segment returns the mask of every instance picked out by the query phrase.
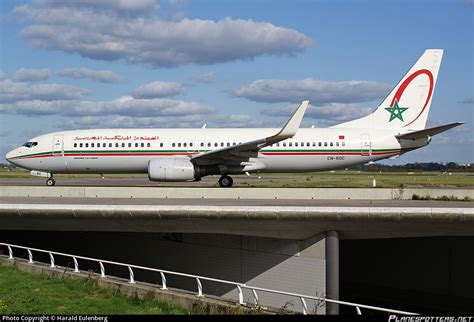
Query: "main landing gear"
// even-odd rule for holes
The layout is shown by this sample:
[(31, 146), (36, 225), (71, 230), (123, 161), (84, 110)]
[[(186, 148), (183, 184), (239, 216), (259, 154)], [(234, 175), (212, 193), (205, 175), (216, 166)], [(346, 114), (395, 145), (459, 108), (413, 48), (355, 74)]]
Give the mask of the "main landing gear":
[(55, 181), (54, 177), (50, 176), (52, 177), (49, 177), (46, 181), (46, 185), (49, 186), (53, 186), (55, 185)]
[(228, 188), (232, 187), (233, 183), (233, 179), (229, 176), (225, 175), (223, 175), (219, 180), (218, 182), (220, 187), (224, 187)]

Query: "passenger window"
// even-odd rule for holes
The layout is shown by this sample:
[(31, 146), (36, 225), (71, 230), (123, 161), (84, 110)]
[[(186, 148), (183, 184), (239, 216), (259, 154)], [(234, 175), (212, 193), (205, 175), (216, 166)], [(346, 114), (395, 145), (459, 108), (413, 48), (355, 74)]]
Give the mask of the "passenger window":
[(148, 141), (147, 146), (147, 147), (151, 147), (151, 145)]
[(339, 146), (339, 142), (336, 142), (336, 146), (338, 147)]
[(79, 146), (81, 149), (83, 147), (83, 143), (80, 143)]
[(119, 147), (119, 143), (115, 143), (115, 147), (118, 148)]
[(112, 143), (109, 143), (109, 147), (111, 148), (112, 147)]
[(181, 147), (181, 143), (178, 143), (177, 146), (180, 147)]
[(224, 143), (222, 141), (221, 143), (221, 147), (224, 147)]
[(135, 147), (138, 147), (140, 145), (137, 143), (135, 143)]
[(163, 147), (163, 143), (160, 143), (160, 147)]
[(295, 147), (298, 147), (298, 142), (295, 142)]
[(333, 142), (330, 142), (330, 146), (332, 147), (333, 146)]
[(218, 147), (218, 143), (216, 141), (214, 144), (215, 147)]
[(207, 145), (209, 147), (211, 147), (211, 143), (209, 141)]
[(132, 145), (131, 143), (128, 143), (128, 144), (129, 149)]
[(125, 143), (122, 143), (122, 148), (126, 147), (125, 146)]
[(172, 143), (172, 147), (175, 147), (175, 143)]
[(191, 143), (190, 141), (189, 146), (192, 147), (193, 145), (192, 141)]
[(141, 143), (141, 147), (143, 148), (144, 147), (144, 143)]
[(202, 141), (200, 144), (201, 147), (204, 147), (204, 143)]
[(276, 143), (276, 146), (279, 147), (279, 143)]
[(328, 146), (327, 142), (324, 142), (324, 146), (327, 147)]
[(94, 143), (91, 143), (91, 148), (95, 147), (94, 146)]
[(289, 147), (292, 147), (292, 142), (289, 142)]
[(229, 141), (228, 143), (227, 141), (227, 147), (231, 146), (230, 145)]
[(187, 145), (187, 143), (183, 143), (183, 147), (186, 147)]
[(321, 147), (322, 145), (322, 143), (320, 142), (318, 142), (318, 146)]
[(78, 147), (77, 146), (77, 143), (74, 143), (74, 148)]
[(234, 142), (231, 144), (234, 146), (237, 144)]
[(342, 142), (342, 146), (345, 146), (345, 142)]
[(316, 146), (316, 142), (312, 142), (312, 146), (315, 147)]
[(284, 142), (282, 143), (283, 147), (286, 147), (286, 142)]
[(89, 145), (88, 143), (85, 143), (85, 144), (86, 149)]

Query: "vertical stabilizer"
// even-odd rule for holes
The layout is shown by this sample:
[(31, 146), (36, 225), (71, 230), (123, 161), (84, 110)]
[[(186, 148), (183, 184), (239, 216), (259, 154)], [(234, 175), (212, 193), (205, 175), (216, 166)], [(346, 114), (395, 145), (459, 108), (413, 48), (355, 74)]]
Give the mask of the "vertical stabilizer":
[(383, 101), (373, 113), (365, 117), (341, 124), (334, 127), (340, 127), (353, 128), (357, 127), (364, 128), (378, 128), (399, 130), (399, 132), (405, 132), (409, 130), (421, 130), (425, 128), (440, 66), (443, 54), (443, 50), (439, 49), (428, 49), (423, 54), (397, 85)]

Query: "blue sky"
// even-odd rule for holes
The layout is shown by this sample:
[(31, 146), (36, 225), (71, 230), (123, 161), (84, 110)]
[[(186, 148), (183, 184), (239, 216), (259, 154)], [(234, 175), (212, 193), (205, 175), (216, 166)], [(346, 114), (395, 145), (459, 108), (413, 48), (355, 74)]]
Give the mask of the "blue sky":
[(206, 123), (211, 127), (280, 127), (299, 100), (309, 99), (312, 103), (302, 125), (325, 127), (362, 116), (374, 109), (426, 48), (443, 48), (445, 52), (428, 122), (431, 126), (460, 121), (467, 122), (463, 126), (435, 137), (430, 146), (384, 163), (456, 161), (466, 163), (474, 161), (473, 109), (474, 3), (466, 0), (442, 1), (222, 1), (144, 0), (62, 1), (50, 0), (16, 1), (3, 0), (0, 4), (0, 137), (1, 155), (33, 136), (62, 129), (114, 127), (199, 127)]

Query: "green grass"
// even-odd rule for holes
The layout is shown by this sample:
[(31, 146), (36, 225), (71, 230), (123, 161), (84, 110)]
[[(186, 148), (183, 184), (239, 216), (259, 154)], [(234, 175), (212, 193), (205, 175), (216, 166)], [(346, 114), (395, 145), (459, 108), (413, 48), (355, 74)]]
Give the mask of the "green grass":
[[(271, 181), (258, 181), (252, 180), (241, 182), (235, 186), (264, 187), (305, 187), (309, 188), (314, 187), (372, 187), (372, 181), (376, 178), (377, 187), (394, 188), (415, 186), (413, 187), (474, 187), (474, 175), (467, 173), (452, 174), (439, 172), (424, 172), (409, 174), (406, 172), (387, 172), (377, 173), (365, 171), (352, 171), (339, 170), (339, 171), (310, 173), (304, 174), (262, 174), (261, 177), (267, 179), (271, 179)], [(287, 178), (284, 180), (280, 179)]]
[(190, 312), (183, 308), (156, 301), (151, 295), (142, 300), (126, 296), (111, 290), (100, 288), (91, 281), (70, 279), (66, 277), (56, 278), (26, 273), (13, 266), (0, 266), (0, 314), (186, 314), (203, 312)]

